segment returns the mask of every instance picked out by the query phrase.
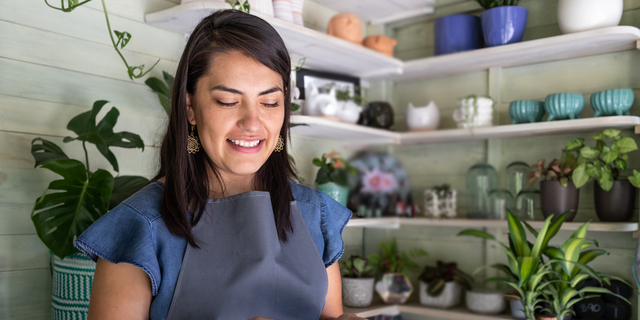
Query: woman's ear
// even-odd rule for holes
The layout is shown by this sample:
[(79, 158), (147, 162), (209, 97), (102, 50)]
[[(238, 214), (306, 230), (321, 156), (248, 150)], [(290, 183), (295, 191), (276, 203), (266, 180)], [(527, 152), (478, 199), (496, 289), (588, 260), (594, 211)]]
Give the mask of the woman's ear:
[(192, 98), (191, 94), (187, 93), (186, 97), (187, 113), (188, 120), (191, 125), (196, 125), (195, 112), (195, 111), (192, 104)]

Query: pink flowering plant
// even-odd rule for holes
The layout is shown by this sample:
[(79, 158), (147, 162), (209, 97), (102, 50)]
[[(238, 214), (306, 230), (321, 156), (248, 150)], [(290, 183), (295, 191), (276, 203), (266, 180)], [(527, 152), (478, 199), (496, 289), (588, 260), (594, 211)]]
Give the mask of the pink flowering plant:
[(319, 185), (331, 182), (341, 186), (348, 187), (349, 183), (348, 179), (350, 174), (356, 174), (356, 169), (347, 162), (343, 158), (339, 157), (339, 153), (333, 150), (330, 154), (322, 154), (321, 158), (314, 158), (312, 163), (320, 168), (317, 174), (315, 182)]

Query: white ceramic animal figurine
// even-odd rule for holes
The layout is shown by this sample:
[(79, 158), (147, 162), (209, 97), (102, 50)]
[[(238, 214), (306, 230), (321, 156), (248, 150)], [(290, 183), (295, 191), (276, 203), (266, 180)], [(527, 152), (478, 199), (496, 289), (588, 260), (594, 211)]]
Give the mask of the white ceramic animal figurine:
[(306, 89), (307, 93), (305, 105), (308, 115), (318, 116), (320, 115), (332, 117), (337, 117), (339, 109), (334, 87), (329, 93), (319, 93), (318, 89), (315, 85), (311, 84)]
[(410, 131), (420, 131), (435, 130), (438, 128), (440, 121), (440, 113), (438, 108), (434, 102), (430, 101), (428, 105), (424, 107), (414, 107), (411, 101), (408, 105), (406, 114), (406, 118), (407, 126)]
[(354, 101), (349, 100), (347, 101), (338, 101), (339, 109), (338, 118), (344, 122), (352, 123), (356, 123), (358, 120), (362, 111), (362, 107), (356, 104)]

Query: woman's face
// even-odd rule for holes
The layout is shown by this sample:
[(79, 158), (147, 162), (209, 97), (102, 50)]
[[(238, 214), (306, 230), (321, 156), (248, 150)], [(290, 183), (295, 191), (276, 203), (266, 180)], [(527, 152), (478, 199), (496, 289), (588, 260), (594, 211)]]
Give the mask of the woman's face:
[(238, 51), (216, 55), (212, 59), (210, 71), (197, 81), (195, 93), (187, 95), (187, 109), (189, 123), (196, 125), (199, 141), (204, 151), (214, 163), (225, 181), (241, 180), (252, 177), (266, 161), (276, 146), (285, 115), (283, 81), (280, 75), (254, 59)]

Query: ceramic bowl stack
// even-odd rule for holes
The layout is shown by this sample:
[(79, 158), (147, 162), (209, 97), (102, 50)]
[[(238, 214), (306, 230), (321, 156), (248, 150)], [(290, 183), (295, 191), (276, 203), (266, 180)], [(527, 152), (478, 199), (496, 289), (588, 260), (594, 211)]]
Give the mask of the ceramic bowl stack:
[(580, 114), (584, 108), (585, 100), (583, 94), (571, 93), (559, 93), (557, 94), (551, 94), (546, 97), (545, 102), (545, 110), (549, 115), (546, 121), (556, 120), (577, 119), (581, 118)]
[(488, 97), (468, 97), (459, 101), (458, 106), (453, 115), (454, 120), (458, 123), (458, 127), (462, 128), (483, 127), (492, 126), (493, 116), (493, 109), (494, 101)]
[(527, 123), (531, 123), (540, 122), (545, 113), (545, 106), (544, 102), (540, 101), (528, 100), (517, 100), (511, 102), (509, 106), (509, 114), (512, 119), (512, 124)]
[(292, 8), (292, 4), (291, 0), (273, 0), (273, 4), (274, 16), (279, 19), (294, 23), (294, 17)]
[(594, 112), (594, 117), (603, 116), (630, 115), (629, 110), (633, 104), (634, 100), (634, 94), (632, 89), (616, 89), (612, 90), (608, 90), (597, 92), (591, 95), (590, 102)]

